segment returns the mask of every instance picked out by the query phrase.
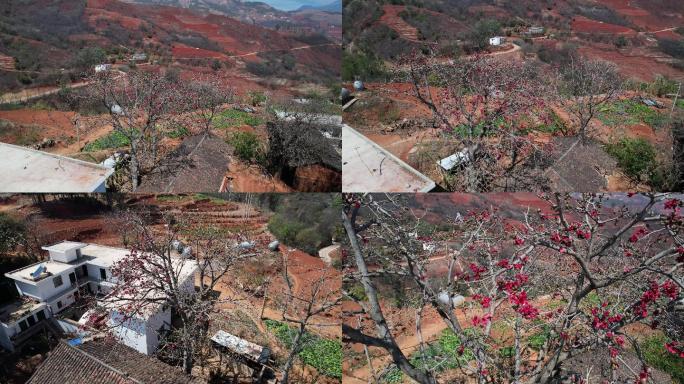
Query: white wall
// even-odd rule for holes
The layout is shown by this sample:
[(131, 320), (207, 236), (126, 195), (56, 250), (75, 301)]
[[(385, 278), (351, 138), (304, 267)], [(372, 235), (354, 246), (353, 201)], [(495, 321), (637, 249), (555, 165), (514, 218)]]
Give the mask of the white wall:
[[(69, 274), (75, 272), (75, 268), (71, 268), (59, 274), (55, 274), (37, 282), (37, 285), (40, 292), (40, 297), (42, 301), (44, 301), (51, 297), (64, 293), (72, 289), (71, 283), (69, 279)], [(62, 283), (59, 287), (55, 287), (53, 282), (55, 277), (60, 276), (62, 277)]]
[[(7, 350), (11, 352), (14, 348), (12, 342), (10, 338), (22, 332), (19, 323), (23, 320), (27, 320), (29, 316), (33, 316), (37, 324), (39, 321), (36, 315), (39, 311), (43, 310), (46, 318), (52, 317), (46, 307), (41, 306), (11, 324), (0, 323), (0, 346)], [(28, 326), (28, 320), (27, 323)]]
[(0, 323), (0, 346), (4, 349), (10, 352), (14, 352), (14, 346), (10, 339), (11, 335), (10, 334), (13, 330), (8, 327), (7, 325)]
[(135, 318), (123, 320), (123, 317), (117, 313), (113, 312), (108, 325), (113, 326), (112, 331), (114, 335), (121, 343), (130, 347), (143, 354), (150, 355), (154, 353), (157, 349), (160, 341), (158, 331), (162, 327), (167, 328), (171, 321), (171, 313), (169, 309), (165, 309), (167, 310), (158, 312), (152, 315), (146, 320), (139, 318)]
[[(72, 288), (72, 292), (65, 292), (65, 295), (56, 298), (50, 302), (47, 303), (50, 311), (52, 314), (56, 314), (64, 310), (76, 301), (76, 297), (75, 295), (78, 290)], [(60, 301), (62, 304), (61, 308), (56, 304)]]

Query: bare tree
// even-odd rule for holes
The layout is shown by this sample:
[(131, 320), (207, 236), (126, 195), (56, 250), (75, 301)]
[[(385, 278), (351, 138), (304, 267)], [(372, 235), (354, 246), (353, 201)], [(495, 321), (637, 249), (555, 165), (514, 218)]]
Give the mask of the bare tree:
[(428, 58), (418, 56), (408, 59), (408, 81), (413, 87), (409, 95), (416, 98), (431, 110), (438, 124), (442, 129), (442, 140), (451, 143), (461, 154), (461, 160), (456, 174), (441, 170), (444, 182), (450, 190), (484, 192), (494, 190), (514, 191), (519, 190), (544, 190), (548, 182), (538, 170), (537, 164), (548, 150), (545, 146), (534, 142), (526, 133), (548, 117), (544, 99), (545, 82), (539, 68), (524, 62), (500, 60), (496, 58), (481, 56), (458, 59), (451, 64), (440, 63)]
[[(681, 199), (669, 195), (627, 196), (594, 195), (546, 197), (546, 208), (533, 212), (523, 209), (514, 217), (500, 215), (495, 208), (469, 212), (452, 220), (453, 230), (424, 236), (415, 236), (422, 218), (406, 208), (400, 196), (351, 197), (342, 217), (353, 256), (350, 277), (363, 285), (367, 300), (357, 300), (365, 315), (377, 328), (378, 336), (372, 336), (348, 324), (343, 325), (344, 341), (383, 348), (391, 355), (393, 363), (408, 376), (421, 383), (434, 383), (437, 372), (412, 364), (394, 341), (382, 310), (372, 275), (393, 275), (408, 281), (443, 321), (446, 327), (461, 339), (461, 352), (472, 356), (473, 364), (460, 364), (462, 374), (476, 376), (478, 381), (547, 383), (559, 377), (562, 364), (583, 352), (599, 347), (609, 351), (614, 377), (626, 344), (631, 342), (640, 358), (638, 343), (623, 330), (631, 324), (642, 323), (658, 327), (668, 306), (677, 299), (684, 284), (681, 274), (684, 251), (682, 231)], [(486, 347), (492, 344), (492, 324), (511, 311), (515, 314), (508, 324), (514, 331), (512, 364), (496, 350)], [(451, 244), (446, 256), (439, 256), (449, 265), (445, 273), (435, 274), (430, 268), (434, 256), (424, 244)], [(538, 320), (542, 320), (550, 336), (534, 358), (524, 336), (540, 331)], [(471, 327), (477, 332), (466, 332), (467, 326), (455, 315), (461, 308), (470, 315)], [(649, 371), (642, 359), (642, 370), (633, 372), (637, 378), (648, 377)], [(551, 309), (540, 304), (545, 300), (557, 300), (561, 305)], [(682, 345), (676, 341), (666, 345), (669, 350), (681, 351)], [(368, 245), (362, 249), (357, 239), (361, 236)], [(600, 298), (598, 305), (587, 298), (592, 295)], [(353, 224), (363, 215), (363, 224)]]
[(579, 136), (583, 143), (587, 141), (590, 135), (588, 131), (590, 122), (594, 119), (602, 106), (618, 98), (623, 88), (623, 80), (615, 64), (600, 60), (592, 60), (576, 55), (572, 55), (567, 63), (560, 67), (556, 80), (556, 87), (561, 105), (571, 114)]
[(327, 312), (340, 303), (342, 297), (336, 283), (332, 281), (339, 278), (339, 272), (331, 268), (325, 268), (320, 271), (310, 271), (309, 275), (316, 276), (312, 279), (305, 281), (306, 287), (304, 292), (295, 292), (288, 271), (289, 263), (286, 250), (283, 254), (283, 279), (285, 280), (287, 289), (282, 300), (281, 317), (284, 322), (295, 325), (296, 329), (291, 343), (290, 350), (283, 367), (283, 374), (280, 383), (287, 384), (290, 379), (290, 372), (294, 365), (297, 358), (307, 343), (305, 336), (310, 328), (323, 326), (334, 327), (339, 326), (339, 323), (321, 324), (319, 322), (313, 323), (315, 317)]
[(181, 101), (183, 97), (180, 84), (174, 82), (160, 73), (145, 72), (139, 71), (123, 74), (113, 71), (104, 71), (93, 76), (90, 80), (93, 84), (89, 97), (94, 97), (106, 108), (111, 123), (115, 132), (124, 137), (129, 142), (130, 152), (129, 173), (131, 184), (131, 189), (135, 191), (140, 181), (141, 174), (155, 167), (159, 159), (158, 152), (163, 130), (183, 111)]
[(183, 100), (186, 104), (184, 108), (188, 113), (189, 120), (187, 124), (193, 127), (199, 127), (200, 132), (204, 133), (208, 133), (213, 129), (215, 121), (219, 113), (230, 103), (234, 101), (235, 94), (233, 89), (224, 85), (219, 77), (213, 76), (209, 77), (203, 76), (192, 80), (185, 85), (185, 95)]

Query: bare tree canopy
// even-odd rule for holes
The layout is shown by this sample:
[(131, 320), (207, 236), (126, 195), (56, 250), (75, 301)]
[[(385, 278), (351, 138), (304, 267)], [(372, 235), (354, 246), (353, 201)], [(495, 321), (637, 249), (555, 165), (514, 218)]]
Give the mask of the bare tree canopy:
[(542, 144), (536, 142), (527, 134), (538, 122), (547, 120), (547, 108), (544, 95), (549, 92), (541, 69), (533, 64), (515, 61), (506, 61), (486, 56), (478, 56), (457, 59), (451, 63), (443, 63), (420, 56), (408, 59), (408, 72), (405, 78), (413, 87), (410, 93), (431, 110), (438, 124), (443, 129), (442, 140), (453, 142), (456, 149), (465, 155), (456, 174), (442, 172), (446, 188), (473, 192), (531, 190), (545, 190), (548, 182), (538, 169), (548, 149)]
[(560, 104), (570, 113), (577, 133), (582, 141), (585, 142), (590, 138), (589, 125), (596, 116), (602, 106), (618, 98), (622, 90), (624, 82), (616, 65), (607, 61), (587, 59), (581, 56), (571, 55), (568, 62), (560, 66), (556, 80), (556, 87)]

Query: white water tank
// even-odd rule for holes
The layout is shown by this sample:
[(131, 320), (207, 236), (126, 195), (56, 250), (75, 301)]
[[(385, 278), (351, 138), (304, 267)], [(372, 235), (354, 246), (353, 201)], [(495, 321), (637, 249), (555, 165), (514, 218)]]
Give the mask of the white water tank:
[(111, 108), (111, 112), (118, 115), (123, 115), (124, 113), (123, 109), (120, 105), (116, 104), (113, 104)]
[(356, 91), (363, 91), (364, 89), (364, 85), (362, 81), (358, 80), (356, 80), (355, 82), (354, 80), (353, 86)]

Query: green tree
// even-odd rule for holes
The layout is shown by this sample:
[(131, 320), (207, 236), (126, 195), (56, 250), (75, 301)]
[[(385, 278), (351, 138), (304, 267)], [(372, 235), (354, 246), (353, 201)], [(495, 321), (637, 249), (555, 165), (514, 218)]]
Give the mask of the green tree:
[(345, 52), (342, 59), (341, 70), (342, 79), (345, 81), (350, 81), (354, 80), (358, 77), (366, 80), (380, 77), (385, 74), (384, 65), (380, 59), (370, 54), (367, 54), (363, 52), (356, 52), (352, 54)]
[(98, 64), (101, 64), (107, 61), (107, 56), (105, 50), (99, 47), (87, 47), (82, 49), (77, 53), (74, 64), (77, 68), (82, 69), (86, 69)]
[(0, 254), (4, 254), (15, 249), (19, 245), (24, 243), (26, 239), (26, 228), (23, 223), (8, 215), (0, 212)]
[(488, 44), (489, 38), (496, 36), (501, 34), (501, 26), (499, 22), (495, 20), (481, 20), (475, 24), (473, 29), (468, 38), (469, 41), (474, 49), (479, 50), (484, 49)]

